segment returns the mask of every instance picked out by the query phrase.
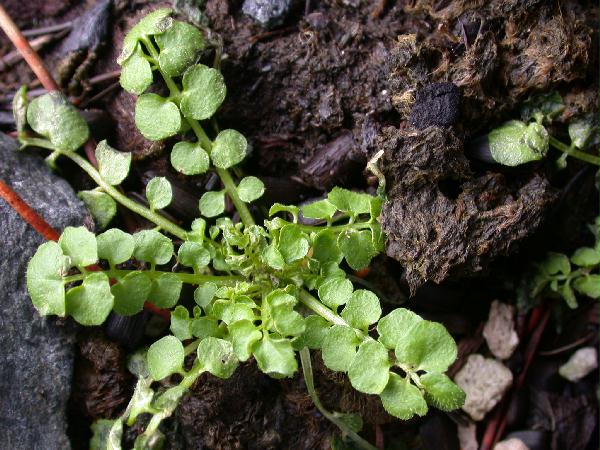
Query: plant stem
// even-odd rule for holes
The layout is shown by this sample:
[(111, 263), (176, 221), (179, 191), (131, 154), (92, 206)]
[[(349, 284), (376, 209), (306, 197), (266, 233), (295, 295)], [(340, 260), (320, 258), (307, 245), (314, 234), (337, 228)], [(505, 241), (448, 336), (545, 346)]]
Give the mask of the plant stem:
[(554, 137), (550, 136), (549, 139), (549, 143), (556, 149), (573, 157), (597, 166), (600, 166), (600, 159), (592, 155), (579, 150), (568, 146)]
[[(233, 202), (235, 207), (239, 214), (242, 221), (246, 226), (256, 224), (246, 204), (238, 197), (236, 185), (227, 169), (216, 168), (216, 171), (226, 189), (227, 193)], [(196, 135), (201, 146), (210, 154), (212, 147), (212, 142), (198, 121), (190, 118), (185, 118)], [(179, 100), (181, 96), (181, 92), (178, 86), (168, 74), (165, 74), (158, 66), (158, 70), (169, 88), (172, 99), (179, 107)], [(159, 56), (157, 51), (153, 44), (148, 39), (144, 39), (144, 43), (152, 57), (156, 60)]]
[(316, 313), (335, 325), (349, 326), (339, 315), (334, 312), (324, 305), (306, 290), (302, 289), (300, 292), (300, 302)]
[(114, 187), (105, 181), (100, 174), (90, 163), (75, 152), (60, 150), (61, 154), (65, 155), (78, 165), (82, 169), (108, 194), (115, 200), (132, 211), (149, 220), (157, 225), (161, 228), (182, 240), (186, 240), (188, 234), (185, 230), (159, 214), (149, 209), (130, 199), (120, 192)]
[(307, 347), (305, 347), (299, 351), (305, 383), (309, 394), (313, 402), (322, 415), (339, 428), (342, 433), (347, 435), (361, 448), (365, 450), (379, 450), (361, 437), (342, 421), (323, 407), (314, 386), (313, 374), (310, 353)]
[[(198, 285), (203, 283), (210, 282), (221, 285), (228, 285), (244, 279), (238, 276), (201, 275), (197, 274), (177, 272), (157, 271), (143, 271), (148, 276), (152, 279), (156, 278), (164, 274), (172, 274), (177, 276), (183, 283), (187, 284)], [(110, 279), (119, 279), (124, 277), (130, 273), (141, 272), (141, 271), (135, 270), (112, 269), (110, 270), (103, 271)], [(83, 280), (86, 275), (84, 274), (77, 274), (62, 278), (64, 283), (69, 283)]]

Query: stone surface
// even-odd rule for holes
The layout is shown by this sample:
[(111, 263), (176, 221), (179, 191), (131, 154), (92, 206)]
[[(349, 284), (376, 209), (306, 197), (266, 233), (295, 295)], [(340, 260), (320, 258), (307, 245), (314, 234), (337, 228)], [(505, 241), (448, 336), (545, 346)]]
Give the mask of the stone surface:
[(567, 362), (559, 368), (559, 374), (564, 378), (572, 382), (576, 382), (583, 378), (598, 367), (598, 361), (597, 350), (593, 347), (584, 347), (573, 353)]
[(506, 391), (511, 385), (513, 380), (513, 376), (510, 370), (497, 360), (486, 358), (479, 354), (471, 354), (468, 359), (467, 362), (455, 377), (455, 382), (466, 392), (466, 401), (462, 408), (466, 412), (470, 415), (473, 420), (478, 421), (482, 420), (487, 412), (489, 412), (499, 402)]
[(530, 450), (528, 446), (519, 439), (515, 438), (512, 438), (499, 442), (494, 446), (493, 450)]
[(245, 0), (242, 7), (243, 13), (251, 17), (257, 21), (262, 25), (268, 28), (274, 27), (282, 24), (286, 17), (292, 5), (293, 0)]
[[(13, 210), (4, 200), (0, 198), (0, 307), (2, 311), (0, 318), (0, 353), (2, 357), (0, 368), (0, 449), (65, 450), (71, 448), (66, 433), (66, 405), (70, 394), (73, 360), (74, 327), (57, 324), (57, 319), (41, 317), (35, 310), (26, 292), (25, 275), (28, 261), (44, 239)], [(79, 224), (90, 219), (86, 211), (67, 182), (52, 174), (45, 164), (41, 156), (18, 151), (16, 142), (0, 132), (0, 179), (10, 187), (57, 230), (62, 230), (65, 226)]]
[(458, 437), (460, 445), (460, 450), (478, 450), (479, 447), (477, 439), (477, 428), (475, 423), (470, 422), (466, 425), (459, 424), (457, 428)]
[(483, 335), (492, 354), (498, 358), (504, 360), (509, 358), (513, 353), (519, 343), (519, 339), (515, 330), (514, 315), (514, 306), (495, 300), (491, 305), (488, 318), (483, 331)]

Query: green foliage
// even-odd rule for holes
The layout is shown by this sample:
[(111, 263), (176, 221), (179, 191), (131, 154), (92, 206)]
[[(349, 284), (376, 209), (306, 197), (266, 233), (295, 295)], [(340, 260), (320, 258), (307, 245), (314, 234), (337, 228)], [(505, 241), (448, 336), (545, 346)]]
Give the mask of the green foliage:
[(549, 138), (548, 133), (542, 125), (535, 122), (528, 124), (520, 121), (512, 120), (493, 130), (488, 135), (488, 143), (492, 157), (497, 163), (508, 166), (515, 166), (542, 159), (545, 156), (549, 146)]
[(28, 105), (26, 114), (27, 122), (35, 132), (49, 139), (53, 146), (60, 150), (75, 151), (85, 143), (89, 136), (89, 130), (87, 124), (75, 107), (71, 105), (66, 97), (57, 91), (53, 91), (36, 98)]
[[(79, 115), (72, 107), (52, 99), (40, 100), (26, 111), (31, 127), (50, 140), (43, 145), (71, 158), (98, 182), (98, 190), (81, 192), (80, 197), (89, 205), (101, 227), (107, 226), (115, 213), (115, 200), (158, 226), (132, 234), (112, 228), (96, 236), (83, 228), (67, 227), (58, 242), (41, 245), (28, 266), (27, 284), (34, 305), (41, 314), (69, 315), (83, 325), (100, 325), (112, 310), (126, 316), (141, 312), (146, 302), (170, 311), (170, 334), (151, 344), (146, 354), (132, 356), (132, 371), (139, 377), (132, 399), (121, 417), (109, 422), (97, 422), (92, 448), (119, 449), (125, 426), (132, 426), (140, 414), (147, 414), (150, 422), (136, 440), (135, 448), (149, 449), (165, 440), (158, 428), (161, 421), (170, 416), (183, 396), (203, 372), (229, 379), (240, 362), (254, 358), (259, 369), (273, 378), (292, 377), (298, 370), (297, 353), (301, 351), (306, 380), (306, 351), (319, 350), (328, 369), (346, 373), (356, 391), (379, 396), (389, 414), (405, 419), (426, 413), (429, 404), (447, 410), (459, 407), (464, 399), (462, 391), (443, 373), (456, 357), (456, 345), (442, 325), (424, 320), (407, 309), (395, 309), (383, 317), (379, 298), (371, 291), (355, 288), (346, 271), (366, 267), (384, 248), (385, 239), (378, 219), (384, 199), (382, 191), (376, 196), (337, 187), (326, 198), (303, 206), (274, 204), (269, 208), (269, 220), (256, 225), (247, 204), (261, 198), (266, 188), (260, 179), (228, 170), (242, 162), (249, 150), (245, 136), (233, 129), (207, 134), (199, 120), (211, 119), (224, 100), (227, 91), (220, 71), (196, 62), (207, 41), (195, 27), (172, 19), (170, 10), (160, 9), (146, 16), (127, 34), (119, 61), (122, 67), (121, 85), (138, 96), (135, 109), (136, 125), (146, 139), (161, 140), (192, 131), (197, 139), (175, 142), (170, 157), (173, 167), (184, 175), (194, 175), (216, 171), (223, 185), (203, 194), (198, 202), (201, 215), (186, 231), (157, 211), (171, 204), (173, 192), (166, 178), (153, 178), (145, 188), (149, 208), (132, 201), (114, 187), (127, 178), (132, 155), (115, 150), (103, 141), (97, 146), (98, 171), (71, 152), (83, 143), (81, 133), (72, 134), (59, 119), (52, 135), (45, 127), (46, 111), (40, 108), (45, 101), (54, 115), (64, 106), (68, 116)], [(354, 415), (326, 412), (326, 417), (359, 443)], [(146, 92), (158, 73), (170, 91), (166, 97)], [(193, 306), (179, 300), (184, 284), (195, 286)], [(594, 256), (584, 250), (566, 264), (589, 263)], [(223, 215), (226, 204), (235, 206), (240, 222)], [(583, 278), (572, 286), (576, 289), (589, 290), (593, 279)], [(300, 222), (300, 217), (314, 220), (311, 225)], [(566, 266), (563, 260), (556, 272), (562, 274)], [(312, 381), (307, 385), (317, 399)]]
[(577, 299), (578, 295), (596, 299), (600, 298), (600, 277), (598, 273), (600, 254), (598, 236), (598, 218), (590, 228), (595, 237), (595, 242), (592, 246), (576, 249), (570, 257), (562, 253), (549, 252), (544, 259), (535, 264), (532, 272), (524, 277), (519, 294), (519, 301), (522, 306), (530, 305), (540, 297), (545, 294), (562, 297), (569, 308), (576, 308), (578, 304)]

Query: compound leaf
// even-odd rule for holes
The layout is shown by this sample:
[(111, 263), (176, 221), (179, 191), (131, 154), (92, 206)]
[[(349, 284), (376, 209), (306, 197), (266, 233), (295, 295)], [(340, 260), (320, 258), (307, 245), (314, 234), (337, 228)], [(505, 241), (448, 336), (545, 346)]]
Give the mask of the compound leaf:
[(178, 108), (176, 104), (156, 94), (148, 93), (138, 97), (135, 108), (135, 122), (137, 127), (145, 138), (152, 141), (158, 141), (172, 136), (178, 133), (181, 127), (181, 116)]
[(589, 247), (583, 247), (576, 250), (571, 257), (571, 261), (578, 266), (583, 267), (592, 267), (598, 265), (600, 261), (600, 254), (597, 249)]
[(225, 208), (225, 195), (223, 191), (210, 191), (204, 193), (201, 198), (199, 202), (199, 208), (202, 215), (209, 218), (217, 216), (223, 213)]
[(66, 312), (65, 303), (65, 293), (63, 277), (68, 271), (70, 266), (70, 259), (64, 255), (59, 244), (55, 242), (46, 242), (40, 246), (28, 264), (26, 277), (27, 283), (27, 288), (33, 304), (40, 314), (44, 315), (48, 315), (52, 314), (60, 316), (64, 316)]
[(388, 355), (388, 351), (380, 342), (372, 340), (367, 340), (360, 345), (358, 351), (350, 363), (348, 370), (348, 376), (353, 387), (358, 391), (369, 394), (379, 394), (384, 390), (388, 382), (390, 364)]
[(300, 210), (304, 218), (317, 219), (331, 219), (337, 211), (337, 207), (327, 199), (321, 199), (323, 200), (316, 201), (301, 207)]
[(127, 274), (111, 287), (111, 292), (114, 297), (114, 311), (123, 316), (128, 316), (136, 314), (142, 310), (145, 302), (149, 297), (151, 292), (152, 282), (145, 272), (138, 271), (134, 271)]
[(332, 277), (328, 279), (323, 283), (321, 285), (318, 290), (318, 294), (321, 301), (326, 305), (335, 310), (336, 310), (338, 306), (346, 304), (352, 295), (353, 290), (353, 286), (351, 281), (345, 278)]
[(186, 175), (196, 175), (204, 173), (208, 170), (210, 162), (208, 154), (198, 143), (184, 142), (178, 142), (173, 147), (170, 157), (172, 166), (178, 171)]
[(152, 69), (149, 61), (144, 56), (144, 54), (139, 44), (137, 44), (134, 50), (128, 59), (122, 64), (120, 77), (119, 80), (121, 86), (127, 91), (133, 94), (139, 95), (143, 94), (152, 83), (153, 77)]
[(81, 286), (77, 286), (69, 290), (66, 295), (66, 311), (70, 315), (79, 323), (86, 326), (100, 325), (105, 321), (113, 307), (114, 299), (110, 289), (109, 280), (105, 273), (99, 272), (87, 275)]
[(397, 359), (402, 363), (411, 365), (415, 370), (423, 370), (429, 372), (443, 372), (455, 361), (457, 354), (457, 347), (452, 337), (442, 324), (429, 321), (423, 320), (418, 322), (411, 328), (409, 333), (396, 342), (396, 347), (395, 351)]
[(170, 182), (164, 177), (154, 177), (146, 184), (146, 194), (150, 207), (152, 210), (164, 208), (170, 204), (172, 200), (172, 188)]
[(265, 190), (264, 183), (258, 178), (253, 176), (249, 176), (243, 178), (240, 182), (237, 188), (238, 195), (242, 201), (249, 203), (256, 200), (262, 196)]
[(233, 351), (233, 347), (231, 343), (225, 340), (212, 337), (207, 337), (200, 342), (197, 351), (197, 357), (202, 367), (215, 376), (221, 378), (229, 378), (236, 369), (238, 365), (238, 361)]
[(207, 282), (197, 288), (194, 293), (194, 300), (200, 307), (205, 308), (211, 303), (214, 297), (217, 290), (217, 285), (211, 282)]
[(461, 407), (464, 403), (466, 396), (465, 392), (446, 375), (439, 373), (428, 373), (420, 376), (420, 381), (425, 390), (425, 398), (428, 403), (444, 411), (450, 411)]
[(129, 172), (132, 158), (131, 153), (118, 151), (107, 144), (106, 140), (102, 140), (96, 147), (95, 153), (98, 163), (100, 173), (103, 179), (112, 185), (118, 185), (126, 178)]
[(103, 192), (95, 190), (89, 190), (87, 191), (80, 191), (77, 195), (83, 202), (94, 218), (99, 229), (103, 229), (107, 227), (117, 213), (117, 206), (115, 200), (109, 195)]
[(370, 291), (361, 289), (354, 292), (346, 304), (341, 314), (343, 319), (351, 326), (362, 330), (367, 330), (370, 325), (376, 323), (379, 319), (381, 315), (381, 307), (378, 297)]
[(377, 330), (379, 335), (379, 339), (387, 348), (392, 350), (396, 348), (396, 343), (408, 334), (410, 334), (413, 326), (423, 320), (420, 316), (409, 310), (403, 308), (399, 308), (392, 311), (387, 315), (380, 319), (377, 326)]
[(72, 265), (79, 266), (86, 266), (94, 264), (98, 261), (97, 241), (95, 235), (89, 231), (84, 227), (72, 227), (70, 226), (65, 228), (58, 242), (62, 249), (63, 253), (71, 258)]
[(156, 306), (160, 308), (171, 308), (176, 305), (179, 299), (182, 286), (182, 282), (178, 276), (174, 273), (164, 273), (152, 280), (152, 285), (149, 297), (149, 301)]
[(232, 324), (228, 328), (233, 347), (234, 353), (240, 361), (247, 361), (252, 354), (252, 350), (256, 342), (257, 342), (262, 338), (262, 334), (250, 320), (241, 320)]
[(113, 228), (105, 231), (96, 237), (97, 242), (98, 256), (100, 258), (106, 260), (112, 265), (120, 264), (130, 259), (133, 254), (135, 246), (135, 241), (132, 235), (124, 232), (122, 230)]
[(183, 88), (180, 104), (182, 114), (186, 117), (198, 120), (204, 120), (210, 118), (217, 110), (225, 98), (226, 94), (226, 86), (222, 74), (217, 70), (201, 64), (197, 64), (190, 67), (185, 71), (182, 82)]
[(214, 165), (219, 168), (227, 169), (241, 162), (246, 155), (247, 147), (247, 142), (245, 137), (237, 131), (232, 129), (227, 129), (220, 132), (215, 139), (210, 157)]
[(134, 234), (133, 236), (135, 244), (134, 256), (137, 260), (149, 262), (150, 263), (159, 265), (168, 263), (173, 255), (174, 249), (172, 241), (162, 234), (154, 230), (143, 230)]
[(596, 274), (589, 274), (575, 279), (572, 284), (576, 291), (591, 298), (595, 299), (599, 298), (600, 292), (600, 276)]
[(342, 232), (341, 232), (338, 238), (338, 244), (340, 249), (344, 255), (348, 264), (352, 269), (357, 270), (361, 269), (369, 265), (372, 258), (377, 255), (377, 252), (373, 245), (373, 238), (371, 230), (359, 230), (348, 229)]
[(184, 349), (181, 341), (174, 336), (165, 336), (151, 345), (148, 350), (147, 356), (148, 368), (150, 375), (154, 381), (158, 381), (163, 379), (174, 373), (178, 373), (183, 370), (184, 356)]
[(178, 260), (180, 264), (189, 267), (198, 268), (206, 266), (210, 263), (210, 252), (199, 243), (191, 241), (185, 241), (180, 247), (178, 251)]
[(303, 232), (299, 228), (299, 227), (293, 224), (289, 224), (281, 228), (279, 237), (278, 248), (286, 263), (290, 263), (298, 260), (304, 258), (308, 252), (309, 248), (309, 244)]
[(371, 209), (371, 202), (372, 196), (367, 194), (354, 192), (343, 188), (335, 187), (328, 195), (328, 201), (332, 204), (339, 210), (353, 215), (366, 214), (370, 213)]
[(333, 325), (327, 332), (323, 341), (322, 350), (322, 357), (325, 364), (329, 369), (336, 371), (346, 372), (349, 367), (356, 354), (356, 348), (360, 342), (355, 332), (352, 328), (342, 325)]
[(205, 43), (204, 38), (200, 32), (195, 26), (179, 21), (175, 21), (172, 26), (163, 33), (155, 37), (156, 42), (160, 50), (158, 61), (161, 70), (169, 76), (174, 77), (182, 75), (185, 70), (189, 65), (193, 64), (199, 51), (205, 48)]
[(290, 340), (282, 338), (274, 338), (265, 333), (260, 341), (254, 346), (254, 356), (261, 371), (275, 378), (292, 377), (298, 368), (294, 350)]
[(322, 263), (333, 262), (337, 264), (341, 262), (343, 255), (338, 245), (337, 238), (338, 240), (338, 234), (329, 229), (323, 229), (317, 233), (313, 241), (312, 248), (313, 246), (313, 258)]
[(328, 330), (329, 330), (330, 326), (329, 322), (320, 316), (312, 314), (305, 318), (305, 330), (302, 337), (305, 345), (311, 349), (320, 349), (323, 345), (324, 340)]
[(384, 390), (380, 395), (384, 409), (391, 415), (400, 419), (405, 420), (412, 418), (415, 414), (419, 416), (424, 416), (428, 410), (427, 404), (420, 390), (407, 379), (401, 377), (395, 373), (390, 373), (388, 384)]

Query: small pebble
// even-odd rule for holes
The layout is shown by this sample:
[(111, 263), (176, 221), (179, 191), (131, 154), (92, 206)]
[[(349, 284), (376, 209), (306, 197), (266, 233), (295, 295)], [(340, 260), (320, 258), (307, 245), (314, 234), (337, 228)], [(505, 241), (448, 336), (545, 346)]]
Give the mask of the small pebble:
[(593, 347), (584, 347), (573, 353), (567, 362), (559, 368), (559, 374), (564, 378), (572, 382), (576, 382), (583, 378), (598, 367), (598, 358), (596, 349)]
[(492, 304), (490, 308), (488, 321), (486, 323), (483, 331), (483, 335), (492, 354), (499, 359), (504, 360), (510, 358), (519, 343), (519, 339), (515, 330), (514, 315), (514, 306), (495, 300)]
[(528, 446), (523, 443), (520, 439), (515, 438), (511, 438), (506, 440), (499, 442), (493, 447), (493, 450), (530, 450)]

